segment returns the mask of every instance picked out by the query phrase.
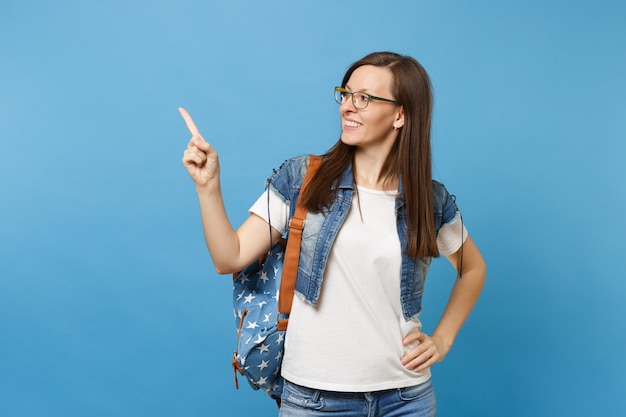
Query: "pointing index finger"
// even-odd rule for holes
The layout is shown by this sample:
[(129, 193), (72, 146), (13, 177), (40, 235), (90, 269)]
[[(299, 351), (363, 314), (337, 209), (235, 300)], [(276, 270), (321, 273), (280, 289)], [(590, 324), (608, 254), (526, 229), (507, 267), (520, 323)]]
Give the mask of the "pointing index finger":
[(179, 106), (179, 112), (183, 118), (189, 131), (192, 135), (193, 136), (202, 136), (189, 113), (183, 108)]

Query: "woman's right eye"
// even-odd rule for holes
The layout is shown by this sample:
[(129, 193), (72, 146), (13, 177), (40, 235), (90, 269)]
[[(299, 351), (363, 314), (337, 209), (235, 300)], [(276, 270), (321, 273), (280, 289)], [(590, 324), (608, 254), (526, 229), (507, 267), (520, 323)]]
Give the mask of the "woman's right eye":
[(355, 95), (355, 99), (357, 102), (361, 102), (365, 103), (368, 102), (369, 98), (366, 94), (362, 93), (356, 93)]

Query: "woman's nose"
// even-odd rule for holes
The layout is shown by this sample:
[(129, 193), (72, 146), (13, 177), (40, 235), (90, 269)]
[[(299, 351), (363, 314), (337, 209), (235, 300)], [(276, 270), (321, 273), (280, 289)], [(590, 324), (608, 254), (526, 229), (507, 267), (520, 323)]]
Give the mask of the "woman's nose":
[(340, 105), (340, 110), (341, 112), (348, 111), (353, 111), (351, 112), (357, 111), (356, 107), (354, 105), (352, 96), (348, 96)]

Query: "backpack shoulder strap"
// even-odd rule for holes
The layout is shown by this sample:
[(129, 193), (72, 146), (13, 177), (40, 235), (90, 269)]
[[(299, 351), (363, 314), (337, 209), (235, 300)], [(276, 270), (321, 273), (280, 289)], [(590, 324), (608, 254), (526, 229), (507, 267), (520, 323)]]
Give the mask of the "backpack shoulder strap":
[[(289, 225), (289, 232), (283, 267), (278, 304), (279, 320), (278, 323), (278, 330), (286, 330), (288, 322), (288, 318), (279, 319), (284, 317), (290, 313), (294, 294), (299, 261), (302, 233), (304, 226), (307, 210), (300, 203), (301, 199), (298, 198), (294, 215), (290, 220)], [(310, 154), (310, 159), (300, 192), (300, 196), (305, 192), (307, 187), (318, 170), (322, 163), (323, 157)]]

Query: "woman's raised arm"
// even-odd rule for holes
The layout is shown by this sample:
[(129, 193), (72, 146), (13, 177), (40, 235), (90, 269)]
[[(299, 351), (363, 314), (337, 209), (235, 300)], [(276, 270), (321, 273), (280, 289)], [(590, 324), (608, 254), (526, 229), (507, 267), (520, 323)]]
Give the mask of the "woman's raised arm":
[[(221, 274), (233, 273), (242, 269), (260, 256), (269, 249), (270, 245), (268, 237), (268, 222), (253, 214), (235, 231), (228, 218), (223, 201), (220, 180), (220, 166), (217, 152), (203, 137), (190, 115), (185, 109), (179, 107), (179, 111), (184, 120), (192, 136), (182, 158), (182, 162), (191, 178), (195, 182), (199, 203), (206, 244), (213, 261), (216, 271)], [(280, 233), (272, 228), (272, 243), (279, 239)]]

